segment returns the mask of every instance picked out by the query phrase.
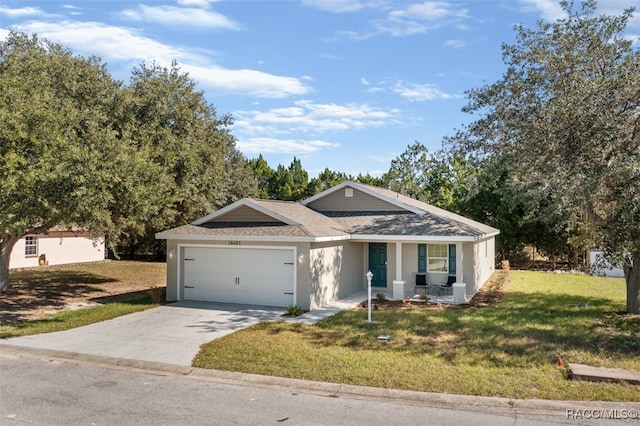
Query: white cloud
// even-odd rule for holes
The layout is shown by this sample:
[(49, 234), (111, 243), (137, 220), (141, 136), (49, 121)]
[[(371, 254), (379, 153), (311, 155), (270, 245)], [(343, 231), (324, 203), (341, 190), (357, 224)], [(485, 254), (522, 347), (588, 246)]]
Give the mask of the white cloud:
[(431, 84), (410, 84), (406, 85), (402, 82), (398, 82), (393, 86), (392, 90), (396, 93), (406, 98), (411, 101), (430, 101), (438, 99), (447, 99), (458, 98), (459, 96), (450, 95), (438, 88), (437, 85)]
[(271, 154), (275, 153), (282, 154), (309, 154), (324, 149), (339, 147), (339, 144), (320, 140), (307, 140), (281, 139), (266, 137), (255, 137), (257, 138), (239, 139), (236, 147), (246, 154), (256, 154), (260, 153), (267, 154)]
[(206, 8), (209, 7), (210, 3), (216, 2), (218, 0), (178, 0), (176, 4), (183, 6), (193, 6), (202, 8)]
[(370, 85), (370, 83), (366, 78), (362, 77), (360, 80), (361, 84), (366, 85), (366, 86)]
[(392, 12), (408, 18), (426, 21), (440, 20), (454, 18), (466, 18), (468, 14), (467, 9), (460, 9), (456, 10), (451, 8), (452, 4), (445, 2), (424, 2), (409, 5), (405, 10)]
[(354, 103), (342, 105), (334, 104), (320, 104), (307, 100), (294, 102), (291, 106), (280, 108), (274, 108), (262, 111), (238, 111), (233, 114), (236, 118), (234, 127), (241, 133), (253, 138), (277, 135), (285, 135), (295, 132), (310, 134), (320, 134), (328, 132), (340, 132), (349, 130), (382, 127), (384, 126), (401, 124), (401, 111), (397, 109), (384, 110), (367, 105)]
[(445, 42), (445, 46), (448, 47), (458, 48), (462, 48), (466, 46), (466, 43), (462, 40), (448, 40)]
[(525, 11), (530, 10), (534, 10), (540, 13), (541, 17), (546, 20), (553, 21), (566, 17), (566, 13), (565, 13), (557, 0), (520, 0), (525, 6)]
[(69, 15), (70, 14), (74, 16), (78, 16), (83, 14), (83, 12), (81, 8), (73, 5), (66, 4), (66, 5), (61, 6), (69, 11)]
[(181, 64), (182, 69), (198, 82), (200, 86), (230, 93), (243, 94), (264, 98), (282, 98), (294, 95), (302, 95), (313, 91), (310, 87), (304, 84), (298, 78), (274, 75), (260, 71), (248, 69), (232, 70), (214, 66), (201, 66), (185, 64)]
[[(562, 8), (557, 0), (519, 0), (522, 12), (533, 13), (538, 13), (541, 18), (547, 21), (557, 21), (555, 20), (566, 18), (566, 13)], [(596, 15), (603, 14), (613, 16), (621, 15), (626, 8), (632, 7), (636, 8), (634, 15), (629, 22), (629, 27), (640, 27), (640, 0), (607, 0), (598, 2), (598, 6), (596, 11)], [(576, 1), (574, 7), (577, 11), (581, 6), (581, 2)]]
[(0, 6), (0, 13), (14, 19), (18, 18), (22, 18), (40, 16), (46, 16), (49, 15), (41, 9), (36, 7), (31, 7), (11, 8), (4, 6)]
[(139, 5), (137, 9), (126, 9), (121, 12), (121, 16), (136, 21), (144, 21), (160, 23), (160, 24), (174, 26), (181, 26), (185, 25), (192, 26), (233, 30), (240, 30), (240, 25), (223, 15), (218, 13), (197, 8), (183, 8), (171, 6), (153, 6)]
[(336, 13), (353, 12), (360, 10), (365, 6), (358, 0), (302, 0), (302, 4), (308, 6), (314, 7), (322, 10)]
[(294, 77), (280, 76), (249, 69), (232, 70), (220, 67), (210, 63), (210, 55), (201, 54), (188, 49), (164, 44), (142, 36), (136, 31), (128, 28), (111, 26), (96, 22), (62, 21), (57, 23), (29, 22), (20, 26), (19, 30), (31, 33), (36, 33), (43, 38), (58, 42), (81, 54), (101, 56), (106, 62), (120, 61), (135, 62), (150, 62), (155, 61), (164, 66), (169, 66), (173, 60), (178, 61), (182, 70), (188, 73), (205, 88), (210, 88), (231, 93), (270, 98), (278, 98), (309, 93), (312, 89)]
[(19, 26), (19, 30), (31, 33), (36, 33), (40, 36), (60, 43), (80, 53), (97, 55), (109, 60), (136, 60), (157, 61), (164, 64), (168, 64), (173, 60), (199, 62), (205, 60), (203, 56), (191, 53), (185, 49), (169, 46), (141, 36), (134, 30), (128, 28), (112, 26), (97, 22), (63, 21), (52, 23), (31, 21)]
[(640, 34), (627, 34), (624, 38), (627, 40), (631, 41), (631, 42), (634, 46), (636, 45), (640, 45)]
[(460, 25), (460, 21), (468, 18), (468, 10), (464, 8), (455, 8), (452, 4), (444, 2), (428, 2), (408, 4), (405, 8), (391, 10), (384, 19), (380, 19), (373, 22), (378, 31), (387, 33), (393, 36), (405, 36), (423, 33), (442, 27), (450, 25)]

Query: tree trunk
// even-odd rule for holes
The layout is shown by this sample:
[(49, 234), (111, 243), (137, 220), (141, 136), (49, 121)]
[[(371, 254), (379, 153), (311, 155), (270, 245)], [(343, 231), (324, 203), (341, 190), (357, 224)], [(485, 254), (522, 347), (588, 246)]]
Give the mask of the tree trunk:
[(8, 290), (10, 286), (9, 275), (9, 266), (10, 256), (13, 248), (19, 239), (20, 237), (16, 235), (8, 235), (4, 234), (6, 235), (0, 240), (0, 293), (4, 293)]
[(634, 254), (632, 260), (632, 264), (629, 268), (625, 268), (625, 276), (627, 292), (627, 312), (631, 314), (640, 314), (640, 252)]

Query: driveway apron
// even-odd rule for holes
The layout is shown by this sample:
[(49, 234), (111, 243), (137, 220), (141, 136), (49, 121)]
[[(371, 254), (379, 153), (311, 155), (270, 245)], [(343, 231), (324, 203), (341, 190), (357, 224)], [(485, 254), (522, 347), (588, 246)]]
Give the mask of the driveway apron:
[(197, 302), (178, 302), (123, 316), (102, 322), (65, 331), (13, 338), (4, 340), (6, 344), (111, 357), (189, 366), (203, 344), (262, 321), (280, 321), (284, 308)]

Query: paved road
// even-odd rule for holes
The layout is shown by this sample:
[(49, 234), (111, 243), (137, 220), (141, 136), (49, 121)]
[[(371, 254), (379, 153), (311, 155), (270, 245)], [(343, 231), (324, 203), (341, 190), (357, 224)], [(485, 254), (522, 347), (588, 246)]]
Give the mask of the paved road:
[(0, 424), (69, 425), (217, 425), (363, 425), (371, 426), (403, 424), (432, 424), (457, 426), (482, 424), (487, 425), (588, 424), (623, 424), (627, 422), (577, 421), (567, 419), (558, 413), (541, 415), (476, 411), (471, 406), (460, 409), (434, 408), (415, 401), (411, 402), (386, 401), (375, 398), (352, 398), (320, 392), (306, 392), (299, 389), (265, 385), (228, 383), (223, 381), (172, 373), (152, 372), (120, 367), (18, 355), (0, 352)]

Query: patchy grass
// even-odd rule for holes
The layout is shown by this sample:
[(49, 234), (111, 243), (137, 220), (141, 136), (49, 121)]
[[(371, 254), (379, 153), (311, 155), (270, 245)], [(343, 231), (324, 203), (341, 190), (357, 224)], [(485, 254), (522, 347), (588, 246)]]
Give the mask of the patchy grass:
[(100, 321), (155, 306), (163, 302), (166, 278), (166, 265), (162, 263), (119, 261), (111, 262), (35, 268), (10, 272), (11, 288), (0, 296), (0, 337), (6, 337), (61, 330)]
[(120, 316), (144, 310), (158, 306), (158, 304), (153, 302), (149, 296), (145, 298), (131, 301), (110, 303), (95, 307), (87, 308), (71, 311), (62, 311), (52, 315), (46, 319), (25, 322), (15, 326), (0, 325), (0, 338), (5, 338), (22, 336), (66, 330), (107, 320)]
[[(463, 309), (411, 309), (374, 311), (372, 324), (366, 322), (367, 310), (344, 311), (312, 326), (287, 323), (262, 323), (205, 345), (194, 361), (194, 366), (269, 375), (351, 384), (423, 391), (522, 398), (629, 401), (640, 401), (640, 387), (616, 383), (592, 383), (566, 380), (556, 365), (558, 360), (610, 367), (619, 367), (640, 370), (640, 317), (619, 314), (625, 308), (624, 280), (577, 275), (511, 271), (513, 278), (501, 303)], [(391, 340), (386, 342), (376, 339), (381, 334), (390, 334)]]

